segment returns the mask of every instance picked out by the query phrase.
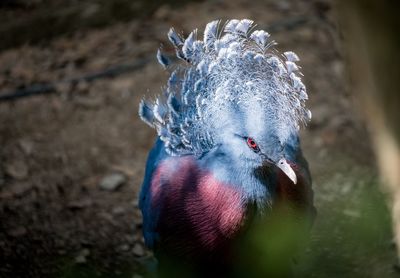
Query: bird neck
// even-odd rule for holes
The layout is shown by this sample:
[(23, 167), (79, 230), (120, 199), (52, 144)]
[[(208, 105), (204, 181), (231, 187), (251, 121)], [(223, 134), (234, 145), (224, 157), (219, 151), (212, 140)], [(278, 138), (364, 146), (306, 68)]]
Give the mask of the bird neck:
[(216, 147), (201, 158), (200, 163), (213, 174), (214, 177), (220, 181), (242, 192), (243, 203), (253, 203), (262, 208), (271, 206), (272, 192), (274, 191), (273, 184), (274, 174), (265, 168), (260, 169), (251, 167), (244, 163), (234, 159), (221, 148)]

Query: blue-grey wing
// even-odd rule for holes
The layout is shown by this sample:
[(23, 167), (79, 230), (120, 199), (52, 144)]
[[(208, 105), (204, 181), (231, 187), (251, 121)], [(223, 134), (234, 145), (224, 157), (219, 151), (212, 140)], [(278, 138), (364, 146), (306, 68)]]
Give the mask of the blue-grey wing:
[(145, 173), (139, 197), (139, 207), (142, 212), (143, 220), (143, 232), (145, 240), (147, 246), (151, 248), (154, 246), (154, 242), (157, 240), (158, 236), (155, 231), (155, 227), (157, 224), (158, 219), (154, 211), (151, 211), (151, 195), (149, 191), (151, 185), (151, 181), (154, 172), (160, 162), (169, 156), (165, 149), (164, 144), (159, 137), (158, 137), (152, 149), (149, 153), (146, 165)]

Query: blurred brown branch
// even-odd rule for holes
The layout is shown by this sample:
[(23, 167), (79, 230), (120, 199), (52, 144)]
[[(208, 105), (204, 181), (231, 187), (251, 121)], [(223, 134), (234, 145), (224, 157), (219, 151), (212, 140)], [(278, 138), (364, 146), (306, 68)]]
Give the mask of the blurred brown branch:
[(398, 13), (398, 8), (392, 1), (386, 0), (379, 1), (371, 0), (356, 0), (350, 1), (338, 0), (338, 11), (345, 39), (345, 44), (350, 64), (350, 72), (356, 96), (363, 108), (373, 141), (378, 163), (383, 181), (391, 193), (393, 225), (398, 250), (400, 256), (400, 126), (399, 122), (400, 116), (400, 96), (399, 92), (400, 62), (400, 38), (399, 34), (400, 24)]
[(75, 78), (67, 79), (52, 83), (39, 84), (35, 84), (26, 88), (16, 90), (16, 91), (0, 93), (0, 101), (10, 101), (29, 96), (43, 94), (55, 93), (58, 86), (66, 83), (75, 84), (83, 81), (90, 82), (98, 79), (105, 78), (111, 78), (119, 75), (137, 70), (142, 68), (151, 60), (148, 58), (142, 58), (131, 64), (124, 64), (115, 66), (100, 72), (90, 74)]

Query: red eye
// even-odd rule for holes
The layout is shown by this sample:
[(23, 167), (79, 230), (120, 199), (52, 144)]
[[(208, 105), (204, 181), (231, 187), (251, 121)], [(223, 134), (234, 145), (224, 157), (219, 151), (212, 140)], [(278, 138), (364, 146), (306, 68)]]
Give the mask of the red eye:
[(247, 145), (255, 152), (259, 152), (260, 150), (256, 142), (252, 138), (248, 137), (247, 140)]

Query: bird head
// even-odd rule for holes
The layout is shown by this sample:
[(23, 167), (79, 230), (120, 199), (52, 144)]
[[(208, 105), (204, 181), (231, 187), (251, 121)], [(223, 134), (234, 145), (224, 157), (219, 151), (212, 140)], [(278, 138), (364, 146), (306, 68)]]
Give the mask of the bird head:
[(152, 104), (141, 103), (139, 114), (144, 121), (157, 129), (158, 134), (165, 144), (167, 152), (173, 155), (190, 155), (201, 156), (220, 145), (236, 164), (249, 170), (265, 165), (276, 165), (295, 183), (296, 177), (293, 170), (289, 165), (285, 147), (297, 135), (299, 128), (312, 116), (305, 106), (307, 98), (306, 89), (300, 78), (299, 67), (295, 64), (299, 59), (295, 53), (291, 52), (280, 53), (274, 48), (276, 44), (267, 32), (260, 30), (253, 30), (255, 26), (251, 20), (229, 20), (223, 26), (219, 20), (207, 23), (202, 41), (197, 39), (197, 30), (194, 30), (185, 40), (171, 28), (168, 36), (176, 51), (177, 57), (183, 61), (179, 66), (172, 66), (168, 59), (159, 51), (156, 57), (165, 68), (173, 69), (164, 94)]
[(296, 175), (289, 164), (290, 156), (285, 146), (293, 144), (293, 133), (296, 134), (296, 127), (287, 125), (284, 121), (274, 121), (273, 119), (276, 115), (272, 117), (264, 111), (266, 108), (262, 102), (249, 102), (247, 106), (239, 106), (235, 105), (221, 113), (219, 120), (224, 123), (220, 126), (218, 135), (215, 139), (239, 167), (249, 170), (253, 170), (262, 167), (279, 167), (295, 184), (297, 181)]

